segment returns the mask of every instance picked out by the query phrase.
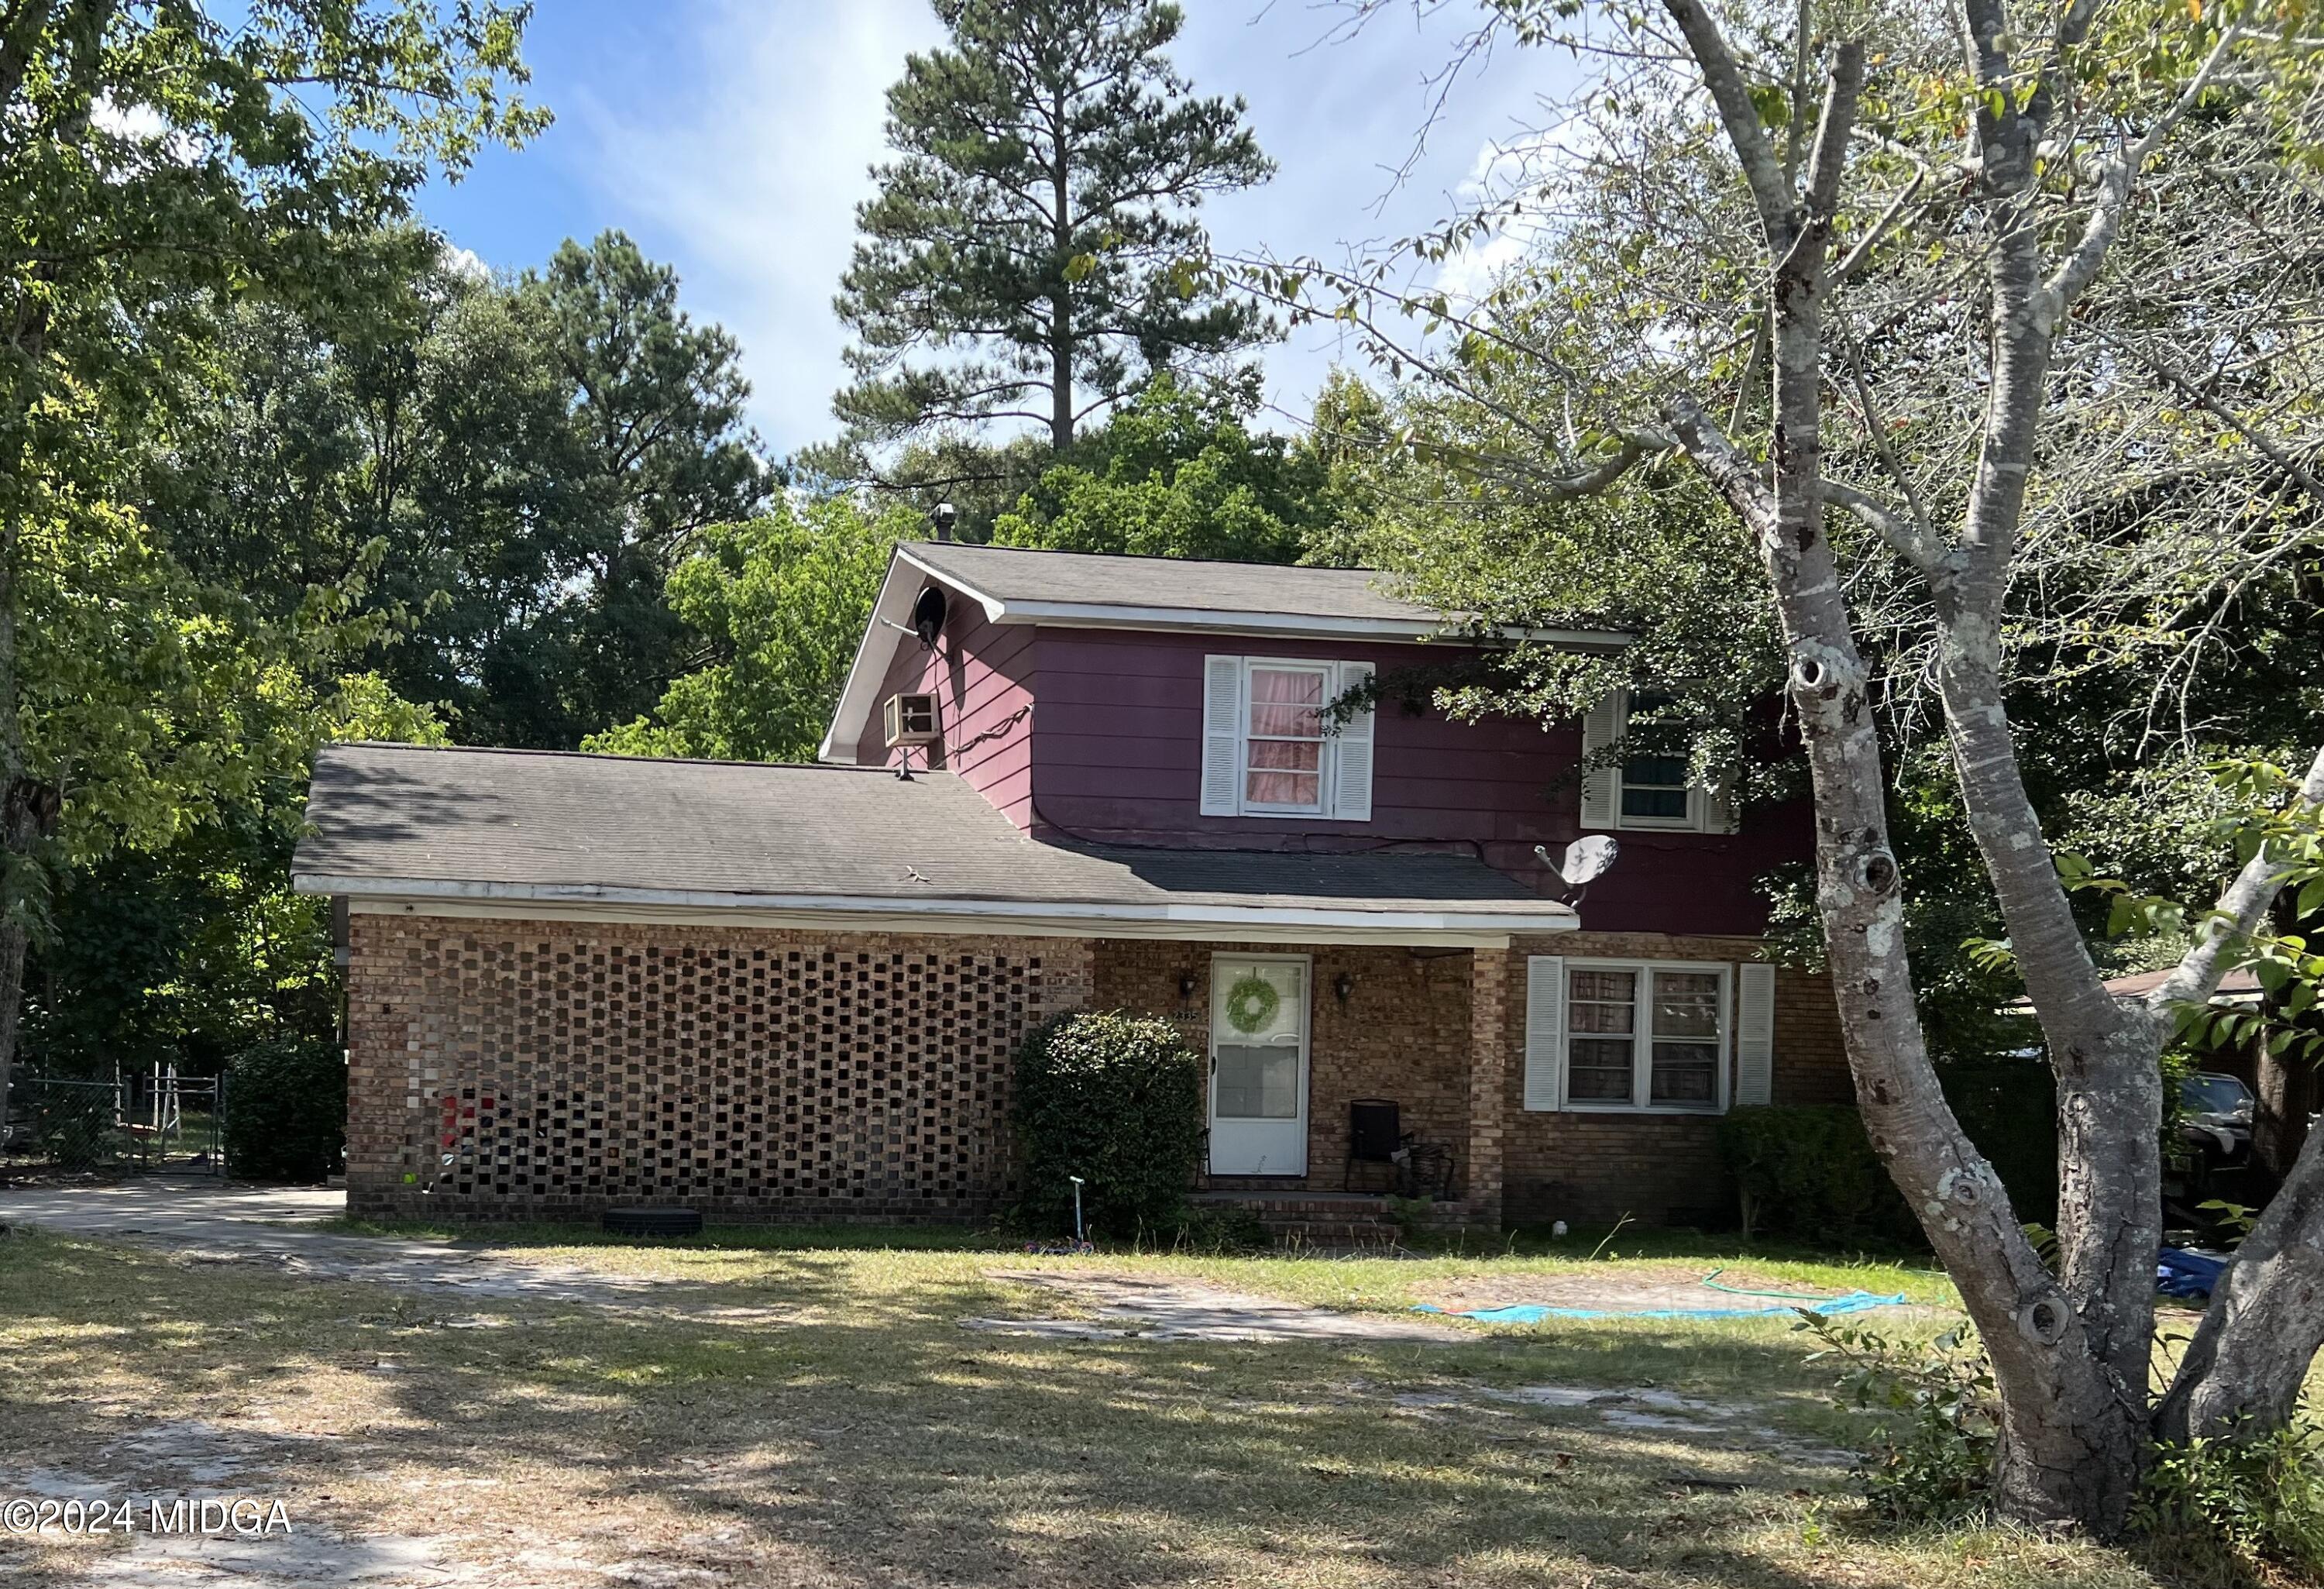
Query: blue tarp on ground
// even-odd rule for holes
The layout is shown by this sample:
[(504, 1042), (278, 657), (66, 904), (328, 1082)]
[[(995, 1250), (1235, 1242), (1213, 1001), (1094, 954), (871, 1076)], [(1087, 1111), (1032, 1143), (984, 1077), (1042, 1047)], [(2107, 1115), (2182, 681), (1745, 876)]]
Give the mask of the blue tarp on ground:
[[(1837, 1297), (1741, 1307), (1639, 1309), (1636, 1310), (1575, 1308), (1527, 1304), (1459, 1311), (1453, 1315), (1489, 1323), (1530, 1324), (1551, 1318), (1597, 1319), (1620, 1318), (1713, 1319), (1771, 1316), (1809, 1310), (1822, 1314), (1850, 1313), (1906, 1304), (1905, 1295), (1878, 1295), (1859, 1290)], [(1428, 1305), (1418, 1305), (1414, 1310), (1433, 1313), (1445, 1310)]]
[(2163, 1248), (2157, 1262), (2157, 1289), (2165, 1295), (2187, 1298), (2208, 1298), (2230, 1260), (2227, 1256), (2192, 1250)]

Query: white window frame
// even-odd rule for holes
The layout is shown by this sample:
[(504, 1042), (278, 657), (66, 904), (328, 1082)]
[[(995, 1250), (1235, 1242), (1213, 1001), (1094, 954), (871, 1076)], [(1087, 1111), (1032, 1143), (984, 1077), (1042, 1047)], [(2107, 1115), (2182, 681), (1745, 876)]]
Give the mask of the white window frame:
[[(1730, 1108), (1735, 1024), (1734, 1003), (1736, 980), (1733, 966), (1727, 963), (1566, 957), (1559, 993), (1558, 1100), (1563, 1112), (1706, 1116), (1724, 1114)], [(1653, 993), (1650, 977), (1657, 972), (1715, 975), (1719, 980), (1717, 1005), (1719, 1014), (1714, 1102), (1705, 1105), (1651, 1102)], [(1632, 1093), (1628, 1102), (1572, 1098), (1571, 1089), (1572, 979), (1575, 972), (1626, 972), (1637, 974), (1637, 1030), (1632, 1035)]]
[[(1628, 775), (1629, 755), (1613, 763), (1615, 810), (1618, 822), (1625, 829), (1702, 832), (1706, 825), (1707, 790), (1698, 782), (1683, 785), (1684, 814), (1674, 817), (1628, 814), (1626, 808), (1628, 790), (1634, 786)], [(1628, 736), (1632, 695), (1626, 691), (1622, 701), (1621, 722), (1623, 735)], [(1663, 792), (1674, 786), (1640, 783), (1634, 787)]]
[(1239, 814), (1257, 817), (1328, 818), (1335, 802), (1339, 737), (1326, 729), (1318, 742), (1317, 799), (1314, 805), (1291, 805), (1254, 802), (1248, 797), (1254, 695), (1251, 678), (1256, 670), (1309, 672), (1321, 675), (1323, 685), (1319, 711), (1335, 699), (1338, 664), (1329, 661), (1244, 657), (1242, 661), (1240, 707), (1236, 737), (1238, 748), (1237, 803)]
[(1319, 675), (1323, 681), (1323, 705), (1327, 707), (1355, 690), (1368, 690), (1378, 673), (1374, 662), (1316, 657), (1286, 658), (1217, 653), (1204, 658), (1198, 812), (1204, 817), (1277, 818), (1360, 826), (1372, 821), (1378, 754), (1377, 712), (1370, 703), (1348, 714), (1345, 722), (1324, 722), (1316, 771), (1318, 799), (1310, 806), (1250, 800), (1252, 680), (1255, 670), (1271, 670)]
[[(1718, 834), (1736, 831), (1731, 809), (1705, 785), (1692, 782), (1686, 787), (1686, 811), (1682, 817), (1632, 816), (1624, 811), (1624, 795), (1629, 785), (1627, 755), (1585, 773), (1585, 784), (1602, 784), (1604, 821), (1593, 820), (1590, 808), (1592, 798), (1586, 787), (1582, 805), (1583, 831), (1647, 831)], [(1584, 717), (1583, 747), (1585, 758), (1628, 736), (1632, 691), (1618, 690)], [(1640, 785), (1637, 787), (1667, 790), (1668, 785)]]

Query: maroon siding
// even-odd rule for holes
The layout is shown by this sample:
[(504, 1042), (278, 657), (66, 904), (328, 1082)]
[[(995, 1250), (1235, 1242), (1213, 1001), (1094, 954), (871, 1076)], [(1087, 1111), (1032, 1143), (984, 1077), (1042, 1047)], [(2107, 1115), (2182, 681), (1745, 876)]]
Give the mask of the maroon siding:
[[(1439, 645), (1295, 641), (1043, 627), (1037, 643), (1040, 706), (1031, 759), (1033, 829), (1092, 839), (1273, 848), (1370, 848), (1387, 842), (1467, 851), (1546, 893), (1557, 887), (1533, 848), (1544, 844), (1554, 855), (1578, 834), (1578, 724), (1546, 729), (1526, 720), (1459, 723), (1433, 709), (1411, 713), (1390, 701), (1377, 714), (1373, 817), (1369, 822), (1202, 816), (1198, 810), (1204, 656), (1217, 652), (1371, 662), (1383, 673), (1443, 660), (1448, 648)], [(1623, 860), (1588, 892), (1582, 916), (1591, 930), (1753, 934), (1765, 929), (1766, 904), (1756, 881), (1779, 862), (1807, 855), (1810, 835), (1803, 806), (1748, 811), (1738, 835), (1622, 833)]]
[(897, 691), (934, 692), (940, 697), (945, 762), (1020, 828), (1032, 825), (1032, 706), (1036, 631), (1028, 626), (992, 626), (974, 603), (955, 601), (940, 648), (931, 653), (902, 635), (878, 694), (879, 706), (857, 748), (857, 761), (865, 765), (889, 764), (898, 758), (884, 746), (883, 703)]

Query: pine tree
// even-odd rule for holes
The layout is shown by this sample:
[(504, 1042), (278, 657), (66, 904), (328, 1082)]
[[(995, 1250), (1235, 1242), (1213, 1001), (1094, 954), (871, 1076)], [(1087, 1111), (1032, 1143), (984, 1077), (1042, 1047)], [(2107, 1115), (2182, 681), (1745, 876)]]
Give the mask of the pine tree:
[(1154, 0), (936, 0), (953, 47), (912, 56), (889, 95), (888, 138), (900, 158), (872, 171), (880, 191), (858, 208), (861, 236), (835, 306), (859, 339), (847, 356), (859, 379), (834, 404), (858, 445), (905, 438), (951, 422), (1016, 418), (1044, 423), (1056, 448), (1070, 446), (1080, 420), (1139, 388), (1152, 371), (1185, 357), (1230, 353), (1261, 339), (1268, 326), (1250, 306), (1194, 290), (1184, 263), (1207, 245), (1194, 212), (1205, 196), (1260, 183), (1274, 169), (1242, 124), (1243, 101), (1195, 97), (1162, 53), (1183, 25), (1179, 7)]

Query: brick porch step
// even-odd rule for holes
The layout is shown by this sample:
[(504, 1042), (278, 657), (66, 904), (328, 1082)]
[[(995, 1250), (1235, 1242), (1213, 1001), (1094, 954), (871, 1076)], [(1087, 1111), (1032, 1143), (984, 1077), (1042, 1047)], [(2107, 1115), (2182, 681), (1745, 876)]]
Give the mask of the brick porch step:
[(1399, 1226), (1389, 1214), (1387, 1197), (1373, 1194), (1301, 1192), (1268, 1193), (1237, 1190), (1213, 1190), (1193, 1195), (1189, 1200), (1197, 1206), (1249, 1211), (1278, 1245), (1332, 1247), (1377, 1247), (1395, 1243)]

